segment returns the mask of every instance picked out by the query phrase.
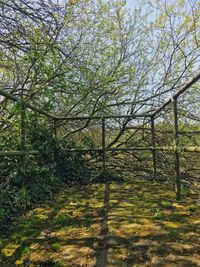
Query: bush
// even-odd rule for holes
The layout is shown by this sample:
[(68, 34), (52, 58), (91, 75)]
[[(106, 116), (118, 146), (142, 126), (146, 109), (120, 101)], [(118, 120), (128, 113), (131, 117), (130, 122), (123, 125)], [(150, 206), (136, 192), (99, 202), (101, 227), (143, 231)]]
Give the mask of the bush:
[[(37, 156), (26, 155), (20, 162), (17, 158), (14, 162), (10, 162), (10, 165), (6, 167), (6, 175), (9, 179), (9, 184), (5, 190), (0, 193), (0, 231), (5, 231), (10, 223), (13, 219), (29, 209), (35, 206), (46, 199), (50, 198), (54, 192), (58, 191), (63, 183), (68, 184), (89, 183), (91, 180), (91, 170), (88, 163), (84, 158), (82, 153), (70, 154), (62, 152), (58, 147), (55, 152), (55, 141), (52, 136), (52, 134), (46, 135), (46, 126), (40, 128), (38, 124), (37, 127), (28, 127), (27, 135), (29, 138), (29, 144), (31, 148), (40, 152)], [(73, 147), (76, 145), (68, 143), (66, 147)]]
[(81, 153), (76, 153), (75, 155), (71, 154), (67, 154), (65, 153), (60, 151), (57, 156), (56, 162), (56, 166), (57, 174), (61, 179), (64, 183), (71, 184), (77, 184), (79, 183), (84, 184), (89, 182), (90, 181), (91, 173), (91, 168), (83, 157)]
[(10, 179), (10, 184), (0, 195), (0, 231), (5, 231), (9, 224), (13, 219), (21, 214), (28, 209), (35, 206), (35, 205), (44, 200), (51, 197), (53, 193), (57, 191), (60, 185), (60, 181), (48, 166), (38, 167), (34, 162), (31, 166), (30, 161), (26, 169), (24, 168), (22, 173), (21, 169), (21, 177), (18, 172), (13, 174)]
[(109, 170), (104, 170), (106, 171), (102, 171), (93, 176), (92, 180), (93, 182), (102, 183), (106, 183), (115, 182), (119, 183), (124, 181), (124, 179), (118, 174), (114, 172)]

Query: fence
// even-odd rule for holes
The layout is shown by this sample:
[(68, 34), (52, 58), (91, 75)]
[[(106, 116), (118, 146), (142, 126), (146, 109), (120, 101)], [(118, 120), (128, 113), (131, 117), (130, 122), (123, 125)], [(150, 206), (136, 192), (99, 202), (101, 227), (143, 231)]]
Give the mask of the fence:
[[(0, 95), (1, 95), (15, 102), (21, 102), (21, 140), (20, 151), (0, 151), (0, 156), (4, 156), (8, 157), (13, 156), (19, 156), (23, 158), (26, 155), (32, 154), (35, 155), (39, 154), (39, 151), (26, 151), (26, 109), (30, 109), (38, 113), (47, 117), (52, 123), (52, 127), (54, 130), (54, 136), (56, 141), (56, 145), (55, 149), (57, 149), (59, 142), (57, 134), (59, 128), (58, 123), (60, 121), (82, 121), (101, 120), (101, 131), (102, 143), (101, 148), (87, 149), (66, 149), (64, 150), (71, 153), (80, 152), (93, 152), (98, 151), (102, 153), (102, 167), (104, 171), (106, 168), (106, 153), (109, 151), (151, 151), (152, 155), (152, 164), (154, 179), (156, 179), (157, 175), (157, 159), (156, 155), (157, 151), (169, 151), (169, 150), (174, 152), (175, 159), (176, 187), (176, 199), (179, 200), (181, 199), (181, 186), (180, 163), (180, 159), (179, 155), (180, 151), (193, 152), (200, 152), (200, 146), (186, 147), (180, 147), (179, 142), (179, 127), (178, 123), (177, 102), (178, 97), (182, 94), (195, 83), (200, 79), (200, 73), (197, 73), (196, 76), (191, 79), (183, 86), (167, 101), (156, 110), (148, 114), (140, 114), (118, 115), (94, 116), (70, 117), (58, 117), (54, 115), (48, 113), (28, 103), (22, 99), (20, 100), (15, 96), (9, 93), (2, 89), (0, 89)], [(106, 146), (106, 132), (105, 127), (107, 119), (122, 118), (126, 119), (131, 120), (139, 118), (147, 118), (151, 126), (150, 130), (151, 132), (151, 146), (147, 147), (143, 147), (115, 148)], [(173, 125), (174, 146), (164, 146), (160, 147), (156, 146), (156, 139), (155, 122), (159, 115), (162, 110), (166, 107), (172, 105)], [(143, 128), (145, 128), (143, 124)]]

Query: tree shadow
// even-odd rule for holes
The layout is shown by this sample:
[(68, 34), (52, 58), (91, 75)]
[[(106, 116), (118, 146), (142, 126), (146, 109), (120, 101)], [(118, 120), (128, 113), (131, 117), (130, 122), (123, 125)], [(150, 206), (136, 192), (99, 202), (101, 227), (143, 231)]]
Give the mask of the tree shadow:
[(0, 244), (2, 255), (1, 267), (15, 266), (16, 262), (21, 266), (29, 266), (30, 262), (34, 266), (69, 266), (80, 267), (133, 266), (199, 266), (200, 258), (200, 209), (191, 198), (178, 203), (173, 200), (174, 194), (170, 187), (156, 183), (141, 181), (134, 181), (121, 184), (113, 184), (78, 186), (65, 190), (56, 196), (54, 201), (30, 212), (13, 225), (10, 236), (5, 239), (0, 239)]

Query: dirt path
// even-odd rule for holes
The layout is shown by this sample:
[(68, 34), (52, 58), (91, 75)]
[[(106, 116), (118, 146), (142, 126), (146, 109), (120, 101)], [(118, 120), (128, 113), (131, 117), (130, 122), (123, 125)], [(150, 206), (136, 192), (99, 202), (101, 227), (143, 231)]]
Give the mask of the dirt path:
[(186, 195), (184, 201), (180, 203), (174, 202), (174, 194), (172, 190), (164, 185), (148, 182), (139, 181), (132, 183), (115, 184), (105, 185), (77, 186), (68, 189), (64, 189), (62, 193), (56, 195), (54, 201), (39, 208), (33, 210), (21, 218), (13, 225), (10, 236), (0, 240), (1, 256), (0, 267), (16, 266), (49, 266), (96, 267), (157, 266), (176, 266), (183, 266), (187, 267), (194, 266), (200, 266), (200, 207)]

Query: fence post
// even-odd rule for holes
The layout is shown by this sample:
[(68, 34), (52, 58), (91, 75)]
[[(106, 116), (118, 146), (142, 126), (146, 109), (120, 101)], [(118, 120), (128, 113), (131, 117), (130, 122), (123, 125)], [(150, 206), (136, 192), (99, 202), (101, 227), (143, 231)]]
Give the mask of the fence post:
[(58, 146), (57, 130), (57, 121), (55, 118), (53, 121), (53, 130), (54, 144), (54, 161), (56, 162), (57, 160)]
[(105, 171), (106, 167), (106, 152), (105, 148), (106, 149), (105, 134), (105, 117), (103, 117), (102, 120), (102, 155), (103, 167), (103, 171)]
[(176, 198), (177, 200), (181, 200), (181, 184), (180, 167), (180, 163), (178, 147), (179, 145), (179, 141), (178, 124), (178, 117), (177, 102), (177, 98), (172, 97), (172, 111), (173, 115), (174, 131), (174, 136), (175, 154), (175, 164), (176, 182), (176, 187), (175, 185), (176, 193)]
[(26, 135), (26, 107), (25, 103), (22, 98), (21, 105), (21, 139), (20, 150), (22, 153), (20, 157), (21, 164), (23, 161), (24, 163), (25, 157), (25, 151)]
[(151, 116), (151, 129), (152, 145), (152, 154), (153, 166), (153, 170), (154, 180), (156, 180), (157, 173), (156, 158), (156, 152), (155, 147), (156, 143), (155, 134), (155, 117), (153, 116)]

